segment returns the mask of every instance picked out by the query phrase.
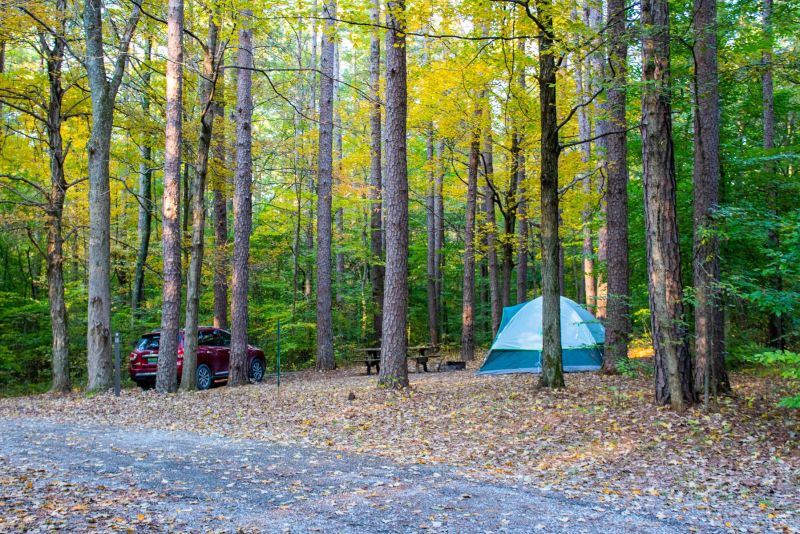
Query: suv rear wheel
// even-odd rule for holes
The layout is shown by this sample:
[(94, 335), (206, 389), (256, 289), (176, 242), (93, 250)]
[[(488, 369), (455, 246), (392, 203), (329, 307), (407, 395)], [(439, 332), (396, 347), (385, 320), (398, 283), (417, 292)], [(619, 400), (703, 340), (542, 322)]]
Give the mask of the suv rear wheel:
[(205, 364), (201, 364), (197, 366), (196, 372), (197, 390), (206, 390), (210, 388), (213, 382), (213, 378), (211, 370), (209, 366)]
[(256, 383), (261, 382), (264, 377), (264, 362), (258, 358), (254, 358), (251, 362), (249, 368), (249, 378), (251, 382)]

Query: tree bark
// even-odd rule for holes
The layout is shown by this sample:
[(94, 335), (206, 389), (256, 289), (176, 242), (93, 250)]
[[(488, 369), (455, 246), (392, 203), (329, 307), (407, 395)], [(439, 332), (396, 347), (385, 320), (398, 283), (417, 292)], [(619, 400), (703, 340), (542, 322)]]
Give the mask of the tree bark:
[[(152, 221), (152, 150), (150, 144), (150, 136), (147, 132), (140, 148), (138, 207), (138, 216), (137, 233), (139, 242), (135, 267), (134, 280), (132, 295), (132, 313), (135, 318), (138, 313), (139, 307), (144, 300), (144, 273), (149, 249)], [(144, 116), (149, 116), (150, 110), (150, 102), (149, 95), (151, 72), (146, 65), (142, 75), (142, 81), (145, 89), (141, 94), (141, 108)], [(152, 39), (148, 37), (145, 42), (144, 53), (144, 60), (147, 65), (151, 59)]]
[(111, 78), (107, 78), (103, 41), (102, 0), (84, 0), (84, 32), (86, 43), (86, 65), (92, 104), (92, 128), (88, 144), (89, 208), (88, 286), (87, 339), (88, 391), (109, 389), (113, 384), (113, 367), (111, 353), (110, 234), (110, 188), (109, 167), (111, 138), (113, 123), (114, 104), (127, 62), (127, 51), (140, 14), (138, 6), (134, 5), (126, 27), (122, 35)]
[(332, 245), (332, 178), (333, 120), (334, 58), (335, 50), (334, 35), (335, 29), (336, 5), (333, 0), (327, 0), (323, 6), (323, 16), (325, 20), (325, 29), (322, 34), (319, 123), (319, 135), (317, 217), (317, 345), (316, 366), (317, 370), (329, 370), (335, 368), (332, 316)]
[[(763, 0), (763, 30), (769, 44), (766, 50), (762, 52), (762, 111), (763, 133), (763, 147), (767, 153), (774, 148), (774, 98), (772, 52), (772, 42), (773, 38), (772, 25), (772, 0)], [(768, 324), (767, 341), (768, 345), (779, 350), (785, 350), (786, 343), (782, 316), (771, 312), (768, 317)], [(767, 162), (764, 167), (764, 171), (767, 176), (769, 202), (773, 207), (777, 205), (777, 193), (773, 183), (774, 164)], [(776, 249), (779, 244), (778, 235), (774, 230), (770, 230), (768, 236), (769, 246)], [(772, 283), (774, 287), (781, 291), (782, 287), (782, 280), (780, 275), (773, 277)], [(772, 213), (776, 213), (775, 208)]]
[(214, 21), (214, 14), (210, 14), (207, 39), (203, 54), (203, 67), (200, 83), (200, 132), (195, 164), (195, 174), (192, 186), (192, 231), (191, 256), (187, 281), (187, 298), (185, 322), (185, 340), (183, 370), (180, 387), (183, 392), (197, 389), (196, 375), (197, 361), (200, 295), (202, 287), (201, 281), (204, 249), (205, 214), (206, 208), (205, 204), (206, 182), (214, 118), (214, 110), (213, 101), (218, 61), (217, 56), (218, 27)]
[(168, 10), (167, 60), (166, 71), (166, 141), (164, 171), (164, 189), (162, 205), (163, 245), (163, 274), (164, 280), (161, 328), (156, 383), (156, 390), (161, 393), (174, 392), (177, 388), (177, 365), (181, 303), (181, 234), (179, 217), (180, 209), (181, 156), (182, 140), (182, 110), (183, 21), (184, 17), (183, 0), (170, 0)]
[(480, 106), (475, 114), (476, 124), (472, 133), (469, 157), (465, 222), (465, 247), (463, 261), (462, 312), (461, 356), (464, 361), (470, 361), (474, 359), (474, 318), (475, 296), (475, 230), (477, 183), (477, 177), (481, 146), (480, 121), (481, 111)]
[(380, 83), (380, 31), (377, 27), (380, 23), (380, 0), (372, 0), (370, 15), (370, 20), (373, 25), (370, 40), (369, 83), (371, 101), (370, 106), (370, 186), (369, 190), (370, 210), (370, 243), (371, 255), (370, 274), (374, 304), (373, 327), (376, 341), (380, 342), (382, 335), (382, 313), (384, 285), (384, 273), (382, 231), (382, 208), (381, 204), (382, 174), (382, 168), (381, 145), (382, 141), (381, 124)]
[(406, 359), (407, 339), (406, 334), (408, 303), (408, 187), (406, 133), (407, 107), (407, 85), (405, 19), (405, 0), (389, 0), (387, 4), (386, 61), (386, 179), (384, 185), (384, 197), (386, 212), (385, 230), (386, 253), (383, 336), (381, 346), (381, 360), (379, 385), (392, 388), (403, 388), (408, 386), (408, 373)]
[(253, 103), (252, 91), (253, 45), (253, 15), (251, 10), (243, 9), (240, 13), (239, 48), (237, 60), (238, 70), (237, 75), (236, 140), (237, 145), (233, 203), (234, 217), (234, 242), (232, 274), (231, 331), (230, 369), (228, 384), (232, 386), (245, 385), (248, 381), (247, 357), (248, 347), (248, 307), (250, 238), (252, 226), (252, 125)]
[[(591, 266), (592, 272), (591, 280), (587, 281), (592, 285), (595, 304), (594, 310), (597, 318), (605, 319), (607, 315), (608, 296), (607, 269), (598, 269), (598, 266), (607, 266), (608, 256), (608, 235), (607, 222), (608, 216), (607, 197), (604, 191), (598, 186), (600, 201), (600, 217), (603, 222), (598, 229), (597, 242), (597, 257)], [(605, 65), (606, 61), (602, 54), (603, 44), (602, 32), (604, 31), (602, 16), (602, 1), (598, 2), (587, 2), (588, 24), (596, 36), (592, 43), (596, 50), (589, 55), (588, 71), (589, 75), (588, 84), (588, 94), (593, 94), (601, 89), (606, 78)], [(607, 122), (607, 102), (599, 100), (594, 103), (597, 110), (597, 117), (594, 122), (594, 130), (596, 155), (600, 160), (597, 166), (607, 174), (606, 144)], [(597, 181), (599, 186), (604, 181)]]
[(509, 171), (509, 185), (506, 195), (506, 208), (504, 212), (504, 231), (505, 235), (502, 241), (502, 269), (501, 300), (502, 308), (510, 305), (511, 280), (514, 264), (514, 249), (513, 245), (516, 228), (517, 210), (519, 206), (518, 177), (518, 167), (521, 149), (520, 144), (521, 136), (515, 128), (511, 134), (510, 166)]
[[(341, 112), (341, 104), (339, 96), (339, 81), (341, 77), (340, 66), (340, 47), (338, 42), (335, 46), (334, 65), (334, 101), (333, 106), (335, 110), (334, 134), (335, 144), (334, 150), (337, 168), (334, 174), (334, 181), (337, 185), (342, 183), (343, 161), (343, 142)], [(344, 237), (344, 211), (340, 204), (335, 211), (336, 237), (336, 245), (337, 251), (335, 255), (336, 289), (336, 298), (337, 304), (341, 304), (344, 300), (345, 255), (342, 251), (342, 244)]]
[(626, 115), (627, 63), (626, 6), (623, 0), (609, 0), (607, 21), (610, 46), (608, 61), (612, 75), (610, 86), (607, 91), (607, 103), (611, 133), (606, 137), (607, 185), (606, 203), (607, 207), (606, 225), (608, 230), (607, 265), (607, 317), (605, 322), (606, 338), (602, 372), (615, 373), (619, 362), (627, 359), (628, 339), (630, 332), (629, 305), (630, 293), (629, 284), (628, 245), (628, 205), (627, 126)]
[(64, 172), (64, 162), (66, 155), (63, 148), (62, 128), (62, 106), (64, 91), (62, 84), (62, 71), (66, 32), (66, 0), (57, 0), (56, 7), (59, 13), (57, 29), (51, 32), (53, 39), (52, 45), (48, 45), (45, 34), (41, 34), (42, 47), (46, 54), (49, 88), (49, 96), (46, 125), (50, 155), (50, 173), (51, 183), (47, 214), (47, 240), (46, 261), (52, 340), (52, 378), (51, 391), (58, 394), (70, 392), (68, 323), (63, 272), (63, 235), (62, 228), (64, 203), (68, 186)]
[(556, 99), (556, 76), (557, 70), (553, 49), (554, 42), (552, 12), (549, 0), (543, 0), (538, 9), (542, 28), (539, 37), (539, 80), (541, 135), (541, 174), (540, 178), (541, 198), (542, 263), (543, 303), (542, 309), (543, 321), (543, 344), (541, 360), (542, 371), (539, 382), (540, 387), (561, 388), (565, 386), (563, 376), (560, 313), (560, 293), (559, 274), (560, 270), (559, 241), (559, 230), (558, 162), (560, 149), (558, 134)]
[(719, 244), (714, 221), (714, 212), (719, 208), (720, 176), (720, 131), (719, 84), (716, 31), (717, 5), (716, 0), (694, 0), (694, 23), (695, 38), (694, 51), (695, 64), (694, 155), (693, 183), (694, 234), (695, 334), (694, 387), (697, 392), (704, 390), (707, 378), (710, 392), (727, 392), (731, 390), (725, 367), (724, 357), (721, 298), (719, 291), (720, 277)]
[[(518, 246), (517, 263), (516, 296), (517, 304), (528, 300), (528, 242), (529, 224), (527, 219), (526, 178), (526, 159), (522, 144), (523, 138), (522, 134), (518, 134), (515, 168), (516, 172), (516, 179), (518, 190), (517, 217), (519, 221), (517, 227), (517, 242)], [(527, 91), (526, 74), (524, 66), (521, 65), (518, 80), (519, 90), (523, 94)], [(521, 55), (525, 56), (525, 39), (520, 39), (518, 43), (518, 49)]]
[(426, 199), (426, 225), (427, 249), (426, 260), (427, 282), (427, 302), (429, 341), (432, 345), (438, 345), (438, 306), (436, 290), (436, 254), (435, 197), (436, 193), (435, 180), (436, 171), (435, 163), (434, 131), (432, 122), (428, 127), (427, 144), (426, 149), (429, 184)]
[(439, 340), (443, 339), (443, 291), (444, 280), (443, 277), (443, 269), (444, 255), (443, 251), (444, 243), (444, 215), (443, 186), (445, 174), (444, 159), (445, 140), (441, 139), (437, 148), (437, 172), (435, 177), (434, 190), (434, 211), (435, 217), (434, 221), (435, 255), (434, 261), (435, 265), (436, 299), (438, 307)]
[(683, 295), (676, 210), (676, 182), (672, 136), (670, 85), (669, 12), (666, 0), (644, 0), (641, 11), (643, 59), (642, 136), (644, 196), (650, 309), (655, 356), (655, 395), (657, 404), (671, 404), (677, 411), (694, 402), (694, 395), (691, 365), (688, 349), (688, 338), (684, 322)]
[[(309, 195), (307, 219), (305, 235), (306, 247), (310, 259), (305, 271), (304, 295), (306, 299), (311, 300), (313, 284), (314, 256), (314, 205), (313, 196)], [(317, 80), (319, 67), (318, 62), (318, 45), (317, 16), (318, 4), (317, 0), (313, 0), (312, 5), (313, 18), (312, 23), (311, 64), (311, 80), (309, 108), (312, 115), (318, 111), (317, 104)], [(310, 194), (315, 192), (314, 172), (310, 171), (307, 175), (307, 188)], [(315, 164), (313, 150), (309, 152), (308, 168), (313, 170)]]
[(483, 152), (485, 184), (483, 188), (484, 203), (483, 208), (486, 220), (486, 238), (489, 291), (489, 298), (491, 310), (491, 327), (492, 337), (496, 336), (502, 318), (502, 307), (498, 275), (497, 240), (497, 231), (493, 185), (494, 176), (493, 161), (491, 146), (492, 142), (491, 133), (487, 133), (484, 137), (484, 148)]
[[(584, 205), (581, 212), (582, 234), (583, 286), (584, 302), (590, 311), (596, 310), (596, 282), (594, 270), (594, 243), (591, 224), (592, 220), (592, 206), (590, 201), (592, 189), (591, 173), (583, 178), (582, 191), (585, 196)], [(587, 169), (591, 159), (591, 143), (592, 131), (588, 107), (584, 106), (577, 111), (578, 119), (581, 161)], [(588, 58), (584, 60), (576, 57), (575, 71), (577, 91), (581, 102), (587, 102), (591, 96), (590, 70)], [(583, 9), (587, 15), (584, 21), (588, 23), (588, 9)], [(585, 69), (587, 76), (583, 76)]]
[(219, 71), (217, 83), (218, 87), (215, 93), (216, 101), (214, 108), (215, 120), (219, 122), (216, 128), (217, 134), (214, 136), (216, 140), (214, 153), (217, 172), (213, 182), (214, 240), (215, 253), (214, 258), (214, 327), (228, 329), (228, 275), (229, 271), (227, 194), (228, 188), (227, 148), (225, 121), (225, 69)]

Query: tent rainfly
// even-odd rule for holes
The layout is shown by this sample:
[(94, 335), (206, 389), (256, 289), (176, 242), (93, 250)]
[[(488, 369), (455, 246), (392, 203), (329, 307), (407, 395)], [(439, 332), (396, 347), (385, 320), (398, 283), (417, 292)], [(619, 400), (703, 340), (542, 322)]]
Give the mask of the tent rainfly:
[[(543, 329), (542, 312), (542, 296), (531, 301), (504, 308), (500, 326), (493, 344), (478, 374), (499, 374), (528, 372), (535, 373), (541, 372), (542, 333)], [(562, 296), (560, 303), (562, 357), (563, 369), (568, 372), (591, 371), (601, 369), (605, 336), (604, 327), (592, 314), (575, 302)]]

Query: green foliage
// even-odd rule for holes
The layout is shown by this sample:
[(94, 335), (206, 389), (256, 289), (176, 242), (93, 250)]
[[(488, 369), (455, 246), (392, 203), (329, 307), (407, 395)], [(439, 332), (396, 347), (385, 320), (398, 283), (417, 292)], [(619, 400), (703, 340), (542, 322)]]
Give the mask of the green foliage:
[(2, 292), (0, 296), (0, 391), (4, 394), (12, 394), (20, 391), (20, 384), (39, 384), (38, 390), (50, 379), (50, 348), (51, 340), (49, 328), (49, 314), (47, 302), (28, 299), (15, 294)]
[(631, 358), (627, 358), (617, 362), (617, 371), (623, 376), (630, 378), (636, 378), (644, 376), (653, 376), (653, 367), (651, 363), (645, 359)]
[(788, 379), (795, 387), (796, 394), (784, 398), (779, 402), (779, 406), (789, 408), (800, 409), (800, 353), (788, 351), (770, 351), (754, 354), (750, 357), (752, 362), (778, 370), (783, 378)]

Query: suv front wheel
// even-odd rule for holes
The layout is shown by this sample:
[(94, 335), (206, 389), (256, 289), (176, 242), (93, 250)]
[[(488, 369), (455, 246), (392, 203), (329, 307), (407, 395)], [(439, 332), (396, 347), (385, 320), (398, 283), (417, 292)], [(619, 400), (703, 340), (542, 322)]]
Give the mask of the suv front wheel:
[(213, 382), (213, 378), (212, 373), (210, 367), (206, 364), (201, 364), (197, 366), (196, 373), (197, 390), (206, 390), (210, 388)]
[(256, 358), (251, 361), (249, 368), (249, 378), (252, 383), (258, 383), (262, 381), (264, 377), (265, 372), (264, 363), (261, 359)]

